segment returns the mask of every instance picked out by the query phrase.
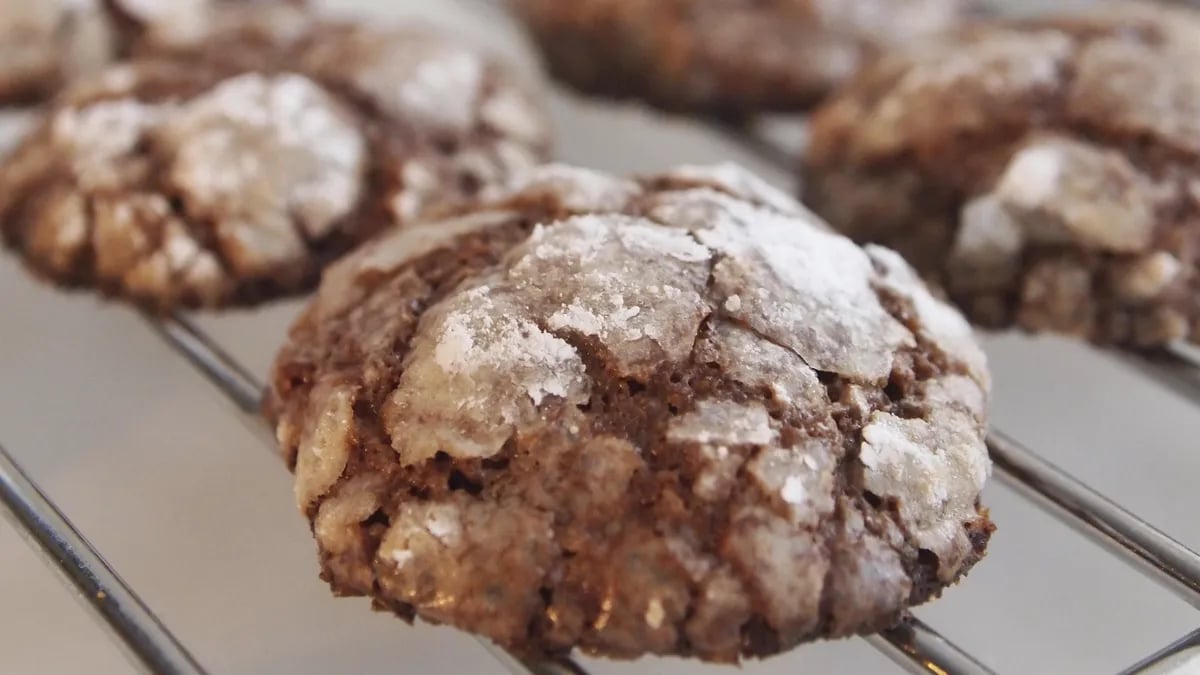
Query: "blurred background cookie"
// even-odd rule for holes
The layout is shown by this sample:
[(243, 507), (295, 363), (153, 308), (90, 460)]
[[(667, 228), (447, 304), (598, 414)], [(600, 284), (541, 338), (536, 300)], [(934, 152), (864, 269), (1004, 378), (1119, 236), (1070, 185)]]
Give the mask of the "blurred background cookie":
[(279, 47), (261, 50), (255, 67), (240, 59), (141, 60), (113, 67), (97, 77), (79, 81), (46, 112), (38, 128), (0, 168), (0, 221), (6, 243), (44, 276), (67, 285), (90, 285), (159, 309), (251, 303), (311, 287), (324, 264), (360, 240), (385, 227), (400, 225), (431, 204), (475, 197), (504, 182), (512, 171), (537, 164), (548, 150), (549, 135), (539, 104), (502, 66), (439, 35), (421, 29), (379, 28), (319, 22)]
[(122, 52), (127, 55), (153, 56), (202, 50), (213, 52), (278, 46), (299, 38), (310, 30), (317, 17), (306, 0), (101, 0), (111, 23), (119, 36)]
[(584, 92), (609, 97), (639, 99), (668, 110), (741, 114), (765, 111), (803, 109), (816, 102), (878, 52), (956, 23), (967, 10), (966, 0), (633, 0), (508, 0), (543, 51), (549, 71), (561, 81)]
[(1016, 325), (1033, 330), (1052, 330), (1103, 342), (1147, 347), (1182, 338), (1200, 339), (1200, 94), (1200, 14), (1190, 9), (1145, 3), (1118, 3), (1071, 17), (983, 25), (899, 48), (868, 68), (813, 118), (811, 142), (804, 161), (805, 200), (835, 226), (859, 240), (880, 242), (899, 250), (924, 273), (940, 282), (973, 320), (989, 328)]
[(71, 77), (98, 69), (112, 57), (115, 47), (111, 28), (96, 4), (66, 0), (0, 0), (0, 105), (26, 104), (43, 100), (52, 95)]

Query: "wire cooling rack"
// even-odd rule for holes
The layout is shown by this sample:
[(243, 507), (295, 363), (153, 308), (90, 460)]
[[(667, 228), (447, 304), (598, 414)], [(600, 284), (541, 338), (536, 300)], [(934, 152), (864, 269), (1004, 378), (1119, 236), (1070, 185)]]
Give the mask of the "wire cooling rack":
[[(0, 503), (18, 529), (80, 595), (136, 663), (148, 671), (158, 673), (201, 674), (207, 672), (137, 594), (71, 524), (52, 500), (21, 468), (5, 448), (0, 445)], [(1109, 498), (1049, 462), (997, 428), (992, 430), (987, 443), (1000, 481), (1194, 607), (1200, 610), (1200, 556)], [(263, 383), (187, 316), (178, 315), (165, 319), (144, 317), (147, 326), (220, 391), (242, 423), (258, 432), (265, 450), (274, 452), (273, 434), (257, 413)], [(988, 665), (941, 635), (934, 627), (910, 616), (894, 629), (864, 639), (907, 672), (974, 675), (994, 672)], [(1200, 406), (1200, 358), (1193, 347), (1175, 346), (1154, 354), (1111, 352), (1112, 356)], [(1181, 674), (1193, 672), (1200, 654), (1200, 628), (1119, 673)], [(766, 164), (787, 170), (792, 154), (758, 128), (713, 127), (713, 132), (732, 137)], [(523, 662), (484, 642), (499, 664), (512, 672), (542, 675), (581, 674), (587, 672), (574, 660)], [(490, 0), (473, 0), (464, 4), (482, 11), (494, 11)]]

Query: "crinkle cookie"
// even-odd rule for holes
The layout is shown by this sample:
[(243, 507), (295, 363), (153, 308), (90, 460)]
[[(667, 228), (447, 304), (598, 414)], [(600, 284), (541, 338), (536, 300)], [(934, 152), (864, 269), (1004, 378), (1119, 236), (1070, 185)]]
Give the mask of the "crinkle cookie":
[(829, 230), (794, 201), (736, 167), (687, 167), (636, 181), (551, 165), (534, 171), (507, 198), (375, 239), (332, 267), (277, 358), (266, 408), (295, 479), (296, 503), (312, 523), (324, 577), (338, 594), (372, 596), (377, 607), (474, 632), (522, 654), (559, 654), (577, 648), (614, 658), (671, 653), (718, 661), (773, 654), (807, 640), (877, 631), (892, 624), (904, 609), (938, 594), (980, 559), (993, 528), (978, 498), (990, 469), (984, 438), (988, 381), (985, 361), (964, 318), (934, 298), (896, 253), (877, 247), (861, 248)]
[(239, 43), (276, 41), (314, 17), (300, 9), (301, 0), (0, 0), (0, 105), (37, 103), (52, 97), (73, 78), (89, 76), (114, 59), (138, 51), (184, 50), (220, 35), (227, 49)]
[(668, 110), (737, 114), (768, 110), (792, 110), (811, 106), (878, 52), (956, 23), (966, 13), (967, 0), (650, 0), (508, 0), (543, 51), (551, 74), (586, 93), (618, 98), (637, 98)]
[(90, 72), (111, 58), (114, 46), (112, 33), (97, 5), (86, 0), (0, 0), (0, 105), (35, 103), (51, 96), (70, 78)]
[(804, 168), (805, 200), (840, 230), (861, 241), (878, 242), (899, 250), (924, 274), (940, 282), (971, 319), (984, 326), (1061, 332), (1099, 342), (1148, 348), (1179, 339), (1200, 340), (1200, 74), (1200, 12), (1145, 2), (1099, 8), (1078, 17), (986, 25), (898, 49), (872, 66), (815, 116)]
[(538, 164), (548, 150), (549, 136), (543, 112), (526, 90), (497, 64), (442, 37), (419, 30), (319, 24), (280, 57), (251, 71), (224, 61), (140, 61), (118, 66), (72, 88), (47, 112), (43, 122), (0, 168), (0, 224), (5, 240), (36, 272), (65, 285), (85, 285), (158, 309), (252, 303), (313, 286), (323, 265), (358, 241), (388, 226), (403, 225), (427, 206), (483, 195), (507, 181), (512, 172)]

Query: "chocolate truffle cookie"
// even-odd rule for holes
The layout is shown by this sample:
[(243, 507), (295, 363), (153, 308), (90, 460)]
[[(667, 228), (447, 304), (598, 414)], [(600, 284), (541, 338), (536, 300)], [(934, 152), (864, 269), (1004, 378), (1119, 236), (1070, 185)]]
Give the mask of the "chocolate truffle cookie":
[(953, 24), (964, 12), (965, 0), (590, 0), (508, 0), (541, 47), (552, 75), (585, 92), (616, 98), (638, 98), (667, 110), (740, 114), (768, 110), (792, 110), (812, 105), (879, 51)]
[(72, 78), (91, 75), (113, 59), (138, 51), (196, 48), (213, 36), (222, 36), (227, 48), (238, 43), (264, 41), (284, 34), (312, 16), (300, 10), (299, 0), (0, 0), (0, 105), (37, 103), (54, 95)]
[(523, 654), (556, 654), (574, 648), (622, 659), (655, 652), (724, 661), (779, 652), (803, 641), (880, 630), (963, 575), (983, 554), (992, 526), (978, 499), (990, 466), (984, 443), (987, 367), (963, 317), (933, 298), (899, 256), (882, 248), (863, 249), (829, 230), (795, 202), (736, 167), (685, 168), (635, 181), (551, 165), (537, 170), (503, 200), (376, 239), (332, 267), (278, 357), (266, 407), (294, 476), (297, 506), (312, 522), (324, 577), (339, 594), (372, 596), (377, 607), (474, 632)]
[(25, 104), (40, 101), (54, 94), (69, 78), (92, 71), (111, 58), (113, 47), (111, 31), (97, 5), (91, 3), (66, 0), (0, 0), (0, 105)]
[(1056, 331), (1104, 343), (1148, 347), (1183, 338), (1200, 340), (1200, 68), (1200, 14), (1191, 9), (1130, 2), (1071, 18), (985, 25), (900, 49), (877, 61), (815, 116), (804, 168), (805, 200), (836, 227), (860, 241), (878, 242), (898, 249), (923, 273), (940, 282), (973, 320), (984, 326)]
[(6, 243), (20, 253), (31, 268), (65, 285), (89, 285), (158, 309), (250, 303), (312, 286), (324, 264), (354, 243), (387, 226), (402, 225), (428, 205), (481, 195), (505, 182), (511, 172), (538, 164), (548, 148), (548, 134), (543, 114), (524, 89), (496, 64), (436, 35), (414, 30), (319, 24), (249, 71), (230, 60), (142, 61), (116, 67), (67, 91), (46, 115), (43, 123), (0, 168), (0, 222)]

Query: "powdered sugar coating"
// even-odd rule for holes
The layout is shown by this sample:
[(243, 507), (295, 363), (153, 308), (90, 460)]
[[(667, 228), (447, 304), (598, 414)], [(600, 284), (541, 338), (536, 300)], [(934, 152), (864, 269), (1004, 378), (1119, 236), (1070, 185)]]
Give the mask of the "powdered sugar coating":
[[(497, 202), (473, 206), (376, 241), (338, 263), (278, 359), (269, 407), (286, 457), (296, 459), (319, 426), (310, 403), (326, 383), (355, 383), (355, 447), (341, 479), (302, 511), (323, 524), (326, 502), (344, 514), (342, 489), (365, 476), (380, 476), (389, 487), (378, 514), (333, 530), (314, 529), (322, 551), (345, 551), (347, 541), (367, 542), (351, 556), (327, 557), (326, 570), (338, 591), (373, 595), (397, 611), (479, 632), (510, 648), (553, 654), (579, 646), (616, 656), (675, 652), (719, 660), (776, 651), (804, 640), (877, 629), (963, 574), (978, 559), (991, 527), (977, 502), (989, 465), (983, 441), (988, 374), (966, 322), (931, 295), (896, 256), (861, 249), (829, 231), (798, 204), (766, 189), (742, 169), (689, 168), (631, 180), (563, 167), (538, 170)], [(295, 460), (297, 484), (324, 485), (319, 473)]]
[[(421, 151), (404, 163), (400, 185), (388, 199), (397, 220), (409, 220), (432, 205), (445, 201), (446, 185), (474, 186), (470, 196), (493, 197), (517, 174), (541, 164), (551, 141), (547, 116), (531, 88), (498, 63), (437, 32), (415, 27), (373, 27), (333, 24), (316, 29), (298, 58), (306, 69), (348, 88), (368, 102), (375, 111), (398, 123), (397, 136), (416, 135), (409, 141)], [(446, 148), (440, 152), (428, 152), (439, 147)]]
[(799, 354), (813, 368), (868, 379), (883, 378), (891, 368), (891, 353), (912, 337), (879, 303), (871, 286), (871, 262), (860, 248), (844, 238), (826, 232), (811, 214), (794, 207), (794, 216), (763, 209), (723, 193), (702, 190), (696, 193), (680, 192), (667, 195), (656, 203), (650, 214), (661, 222), (695, 230), (695, 236), (718, 256), (713, 268), (714, 286), (725, 298), (738, 297), (738, 302), (725, 302), (724, 309), (733, 317)]
[[(297, 15), (297, 34), (265, 36), (253, 45), (253, 60), (221, 52), (227, 31), (212, 26), (212, 43), (183, 59), (168, 46), (145, 48), (170, 53), (173, 59), (130, 61), (74, 86), (48, 114), (40, 129), (0, 168), (0, 207), (6, 243), (24, 252), (29, 266), (65, 284), (88, 284), (156, 308), (252, 303), (314, 286), (324, 263), (376, 231), (409, 222), (425, 209), (498, 192), (514, 172), (536, 165), (549, 145), (543, 116), (533, 97), (498, 64), (430, 31), (324, 22), (296, 7), (276, 3), (231, 5), (198, 3), (195, 10), (226, 20), (240, 12), (265, 21), (277, 11)], [(80, 216), (76, 197), (101, 204)], [(479, 111), (493, 97), (502, 103), (487, 116)], [(158, 5), (139, 7), (150, 26)], [(466, 112), (454, 118), (451, 104)], [(469, 77), (446, 78), (451, 70)]]
[[(217, 237), (226, 243), (227, 255), (237, 271), (252, 273), (303, 256), (304, 245), (295, 228), (300, 227), (308, 239), (326, 238), (339, 220), (345, 217), (360, 200), (367, 156), (365, 142), (350, 113), (315, 83), (298, 75), (263, 76), (248, 73), (225, 81), (180, 109), (158, 132), (157, 137), (174, 157), (170, 181), (191, 198), (188, 205), (192, 214), (217, 220)], [(278, 247), (264, 241), (287, 242)]]
[(888, 413), (874, 412), (863, 429), (863, 442), (859, 458), (864, 468), (864, 488), (881, 497), (897, 499), (902, 517), (922, 547), (932, 551), (948, 564), (938, 569), (944, 575), (957, 564), (956, 558), (967, 550), (966, 533), (956, 525), (973, 517), (979, 495), (990, 472), (986, 449), (978, 433), (976, 420), (953, 408), (934, 412), (929, 420), (905, 420)]
[(524, 314), (518, 298), (492, 288), (486, 283), (447, 301), (426, 313), (413, 339), (401, 381), (381, 412), (402, 465), (420, 464), (441, 450), (455, 457), (489, 457), (497, 453), (515, 430), (531, 423), (541, 405), (549, 398), (578, 403), (587, 402), (585, 367), (574, 346), (540, 328), (534, 318)]
[[(1192, 66), (1200, 53), (1200, 10), (1159, 3), (1103, 2), (1078, 15), (976, 25), (888, 53), (815, 115), (806, 160), (806, 201), (840, 230), (858, 239), (895, 247), (923, 273), (940, 283), (975, 322), (985, 326), (1051, 330), (1107, 343), (1149, 348), (1180, 339), (1200, 340), (1200, 315), (1191, 299), (1200, 284), (1191, 264), (1198, 204), (1189, 190), (1200, 162), (1200, 76)], [(1180, 270), (1144, 261), (1180, 260)]]

